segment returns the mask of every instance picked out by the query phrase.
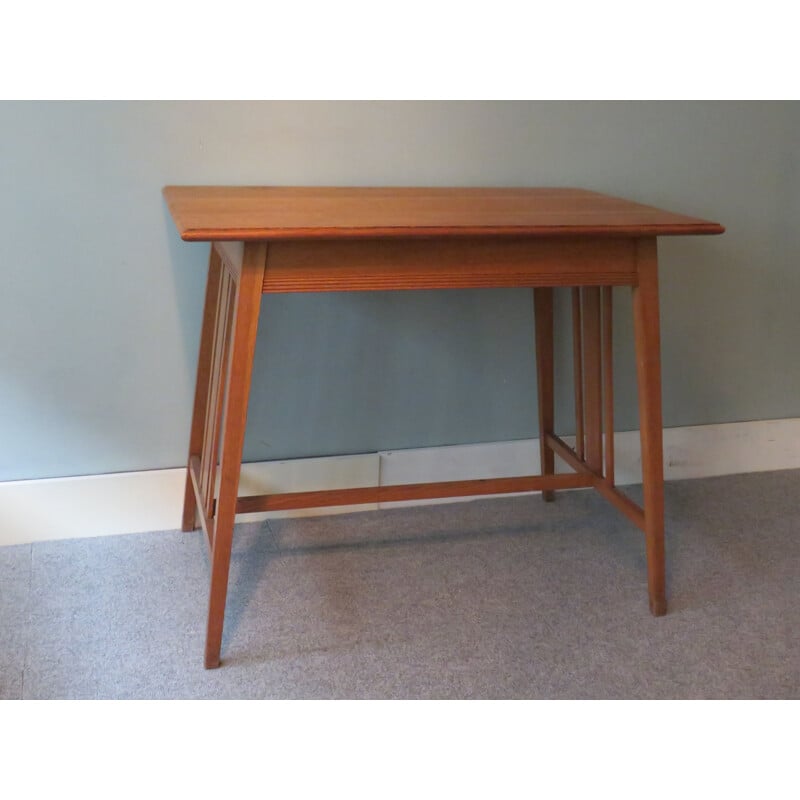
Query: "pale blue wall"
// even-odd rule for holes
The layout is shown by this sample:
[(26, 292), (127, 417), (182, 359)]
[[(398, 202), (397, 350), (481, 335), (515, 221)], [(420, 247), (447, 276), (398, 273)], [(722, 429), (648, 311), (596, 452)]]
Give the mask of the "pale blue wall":
[[(173, 229), (159, 192), (168, 183), (372, 185), (578, 185), (722, 222), (729, 231), (722, 237), (662, 241), (661, 252), (665, 424), (675, 425), (800, 416), (800, 268), (799, 103), (550, 103), (270, 103), (5, 103), (0, 103), (0, 234), (3, 278), (0, 290), (0, 480), (97, 473), (182, 465), (185, 459), (207, 246), (181, 243)], [(531, 297), (523, 290), (268, 297), (264, 303), (246, 458), (264, 459), (536, 436)], [(637, 427), (627, 291), (618, 291), (617, 357), (618, 417), (620, 429)], [(564, 335), (559, 383), (565, 432), (570, 430), (569, 340)]]

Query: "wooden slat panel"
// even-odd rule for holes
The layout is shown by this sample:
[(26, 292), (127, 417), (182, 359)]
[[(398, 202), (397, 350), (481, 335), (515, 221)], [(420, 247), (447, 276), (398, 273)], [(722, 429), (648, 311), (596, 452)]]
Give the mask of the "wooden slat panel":
[(264, 278), (264, 292), (338, 291), (578, 285), (631, 285), (635, 279), (635, 247), (628, 239), (591, 241), (577, 239), (541, 240), (425, 239), (318, 242), (279, 242), (271, 246)]
[(235, 287), (228, 269), (223, 269), (217, 325), (214, 344), (214, 358), (212, 366), (212, 380), (210, 386), (209, 416), (204, 449), (201, 462), (202, 466), (201, 481), (204, 492), (204, 507), (207, 515), (211, 517), (215, 490), (215, 480), (218, 457), (220, 433), (225, 384), (225, 375), (227, 371), (229, 329), (231, 312), (231, 305), (235, 292)]
[(581, 288), (573, 287), (572, 294), (573, 378), (575, 402), (576, 434), (576, 448), (578, 457), (583, 460), (585, 451), (584, 418), (583, 389), (583, 356), (582, 335)]
[(240, 497), (237, 502), (236, 513), (243, 513), (370, 503), (443, 498), (449, 497), (579, 488), (592, 486), (592, 478), (582, 475), (553, 475), (549, 476), (527, 476), (493, 479), (485, 479), (342, 489)]
[(225, 301), (225, 306), (221, 308), (222, 320), (220, 348), (222, 353), (217, 379), (218, 385), (216, 408), (216, 417), (211, 438), (211, 456), (208, 466), (207, 502), (206, 511), (207, 515), (212, 515), (213, 501), (216, 490), (216, 477), (219, 457), (222, 421), (225, 414), (225, 405), (227, 401), (227, 394), (225, 390), (230, 361), (230, 354), (231, 332), (233, 322), (237, 288), (231, 275), (226, 269), (227, 281), (227, 295)]
[(220, 268), (218, 277), (219, 285), (217, 292), (217, 302), (211, 346), (210, 367), (210, 373), (203, 438), (203, 445), (200, 457), (200, 466), (199, 480), (203, 498), (203, 505), (208, 515), (209, 511), (209, 496), (213, 497), (213, 488), (209, 484), (210, 462), (214, 456), (213, 445), (214, 434), (217, 424), (217, 408), (219, 396), (220, 376), (220, 363), (222, 358), (221, 333), (224, 322), (223, 316), (227, 303), (229, 280), (228, 274), (220, 260)]
[(211, 557), (211, 574), (205, 657), (205, 668), (216, 668), (219, 663), (237, 497), (246, 424), (250, 386), (262, 295), (261, 290), (266, 260), (267, 245), (259, 243), (249, 243), (245, 246), (241, 271), (232, 303), (230, 344), (227, 360), (225, 402), (219, 458), (220, 472), (218, 499), (215, 510), (214, 542)]
[[(208, 417), (209, 389), (212, 379), (212, 354), (221, 281), (220, 277), (222, 266), (219, 254), (212, 244), (209, 256), (209, 265), (197, 368), (194, 401), (188, 459), (199, 455), (204, 451)], [(182, 530), (187, 531), (194, 530), (197, 526), (196, 518), (198, 503), (188, 473), (185, 486), (182, 522)]]

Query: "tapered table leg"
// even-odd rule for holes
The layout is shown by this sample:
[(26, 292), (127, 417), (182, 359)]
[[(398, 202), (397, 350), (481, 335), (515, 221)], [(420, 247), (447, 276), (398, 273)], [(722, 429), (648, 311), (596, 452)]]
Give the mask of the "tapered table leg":
[(585, 454), (584, 416), (583, 393), (583, 358), (581, 292), (581, 287), (573, 287), (571, 291), (572, 297), (572, 327), (573, 349), (573, 372), (575, 415), (575, 449), (578, 459), (583, 461)]
[[(552, 475), (555, 471), (554, 453), (546, 441), (546, 433), (554, 433), (554, 359), (553, 334), (554, 330), (553, 309), (553, 297), (554, 291), (552, 287), (534, 288), (534, 300), (537, 376), (541, 475)], [(554, 501), (554, 490), (544, 490), (541, 497), (546, 501)]]
[(662, 422), (659, 309), (656, 239), (642, 239), (637, 244), (637, 284), (633, 289), (633, 303), (639, 406), (646, 547), (649, 599), (650, 609), (653, 615), (660, 616), (666, 613), (664, 534), (664, 506)]
[(219, 666), (233, 531), (246, 423), (249, 394), (263, 284), (266, 249), (265, 243), (247, 243), (245, 248), (234, 301), (233, 332), (228, 360), (226, 400), (222, 423), (219, 490), (216, 508), (213, 542), (211, 556), (211, 575), (205, 659), (206, 669)]
[(582, 331), (584, 391), (585, 459), (590, 469), (600, 475), (603, 469), (602, 429), (602, 394), (601, 335), (601, 288), (596, 286), (582, 287)]

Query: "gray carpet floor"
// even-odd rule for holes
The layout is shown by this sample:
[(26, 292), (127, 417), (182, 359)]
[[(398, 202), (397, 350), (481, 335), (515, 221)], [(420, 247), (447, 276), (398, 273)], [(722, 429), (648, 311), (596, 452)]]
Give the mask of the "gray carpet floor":
[(666, 497), (669, 614), (656, 620), (648, 613), (643, 536), (600, 497), (591, 491), (563, 492), (549, 505), (536, 495), (243, 525), (236, 529), (221, 667), (209, 672), (201, 667), (209, 563), (202, 534), (173, 531), (49, 542), (0, 548), (0, 698), (799, 698), (800, 690), (800, 470), (668, 483)]

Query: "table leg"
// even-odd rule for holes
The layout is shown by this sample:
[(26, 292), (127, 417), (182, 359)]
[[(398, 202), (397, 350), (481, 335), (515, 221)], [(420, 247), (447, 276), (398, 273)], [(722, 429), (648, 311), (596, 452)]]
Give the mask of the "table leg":
[(219, 667), (231, 550), (253, 360), (256, 340), (266, 258), (266, 245), (262, 243), (249, 243), (245, 245), (243, 260), (235, 289), (233, 331), (225, 379), (227, 385), (220, 451), (220, 482), (214, 524), (214, 534), (211, 555), (211, 575), (205, 659), (205, 668)]
[(573, 373), (575, 412), (575, 434), (576, 438), (575, 449), (578, 459), (583, 461), (585, 453), (583, 392), (583, 353), (582, 330), (581, 293), (580, 287), (574, 287), (570, 290), (572, 294), (573, 360)]
[[(552, 475), (555, 471), (554, 452), (546, 441), (546, 434), (554, 432), (554, 406), (553, 303), (553, 287), (540, 287), (534, 289), (534, 301), (539, 427), (541, 475)], [(541, 494), (544, 501), (554, 501), (554, 491), (545, 489)]]
[(633, 289), (633, 303), (639, 406), (648, 584), (650, 610), (654, 616), (666, 614), (664, 535), (664, 499), (663, 476), (659, 309), (656, 239), (645, 239), (637, 242), (637, 284)]
[(594, 473), (603, 474), (602, 424), (602, 375), (601, 352), (601, 288), (596, 286), (582, 287), (582, 327), (584, 391), (585, 459), (586, 463)]
[(602, 291), (602, 344), (603, 416), (602, 423), (604, 435), (604, 476), (609, 485), (613, 487), (615, 483), (614, 448), (614, 403), (613, 380), (613, 298), (611, 286), (603, 286)]

